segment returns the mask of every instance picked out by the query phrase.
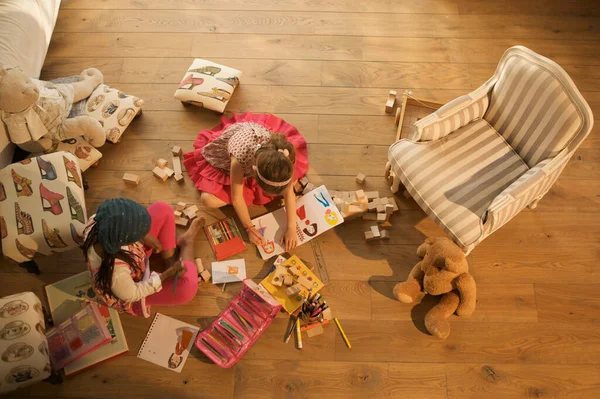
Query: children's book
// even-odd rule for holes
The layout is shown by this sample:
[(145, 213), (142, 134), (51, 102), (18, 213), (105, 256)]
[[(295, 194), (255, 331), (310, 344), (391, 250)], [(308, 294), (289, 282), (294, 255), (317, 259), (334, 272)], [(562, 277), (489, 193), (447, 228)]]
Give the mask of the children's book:
[(61, 370), (67, 365), (73, 362), (103, 345), (111, 341), (111, 336), (98, 309), (97, 305), (88, 302), (87, 305), (76, 313), (45, 333), (48, 340), (48, 348), (52, 365), (55, 370)]
[(118, 311), (96, 303), (96, 292), (91, 288), (90, 273), (86, 271), (46, 286), (46, 293), (53, 320), (56, 326), (84, 307), (90, 302), (96, 304), (103, 320), (111, 336), (111, 341), (71, 363), (64, 368), (65, 374), (69, 376), (121, 354), (125, 353), (129, 350)]
[[(298, 239), (298, 245), (303, 244), (326, 231), (344, 222), (344, 220), (334, 203), (325, 186), (320, 186), (301, 197), (296, 203), (297, 207), (296, 212), (297, 217), (295, 229)], [(258, 232), (262, 235), (266, 242), (263, 246), (258, 247), (261, 257), (265, 260), (285, 252), (285, 248), (282, 245), (282, 240), (287, 229), (287, 218), (285, 206), (273, 212), (251, 220)]]
[(138, 353), (137, 357), (179, 373), (182, 371), (198, 332), (199, 328), (189, 324), (172, 318), (161, 313), (157, 313), (143, 342)]
[(239, 282), (243, 281), (246, 277), (246, 268), (244, 259), (234, 259), (236, 260), (231, 260), (219, 262), (212, 262), (212, 280), (214, 284), (235, 282)]
[(220, 261), (234, 255), (247, 249), (247, 247), (233, 218), (226, 218), (204, 227), (205, 233), (218, 261)]

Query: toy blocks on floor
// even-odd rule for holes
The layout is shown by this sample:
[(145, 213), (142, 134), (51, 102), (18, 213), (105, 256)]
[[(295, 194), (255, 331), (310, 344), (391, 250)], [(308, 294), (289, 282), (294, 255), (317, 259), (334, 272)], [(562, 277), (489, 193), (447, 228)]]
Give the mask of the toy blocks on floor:
[(292, 296), (298, 294), (301, 290), (302, 289), (300, 284), (296, 284), (286, 289), (286, 293), (288, 296)]
[(156, 162), (156, 166), (160, 168), (164, 168), (168, 165), (168, 161), (162, 158), (159, 158)]
[(163, 182), (167, 180), (169, 176), (168, 175), (163, 169), (157, 166), (152, 171), (154, 175), (163, 181)]
[(183, 211), (187, 206), (188, 205), (184, 202), (178, 202), (176, 205), (176, 210), (179, 211)]
[(195, 258), (195, 263), (197, 267), (198, 275), (199, 276), (201, 276), (201, 274), (205, 269), (202, 262), (201, 258)]
[(205, 282), (209, 282), (209, 281), (211, 278), (211, 274), (208, 270), (204, 269), (200, 274), (200, 276)]
[(189, 219), (188, 219), (184, 217), (176, 217), (175, 219), (175, 223), (180, 226), (187, 227), (188, 223), (189, 223)]
[(122, 178), (125, 183), (128, 184), (137, 186), (138, 185), (140, 181), (140, 177), (138, 175), (127, 173), (125, 173)]
[(173, 158), (172, 156), (172, 163), (175, 174), (174, 175), (175, 179), (178, 183), (183, 181), (183, 177), (181, 160), (178, 156), (174, 156)]
[(360, 173), (356, 176), (355, 181), (359, 184), (364, 184), (366, 177), (366, 175)]
[(393, 90), (389, 90), (388, 98), (385, 105), (385, 112), (388, 113), (392, 113), (396, 100), (397, 92)]
[(172, 149), (172, 154), (177, 157), (181, 156), (183, 152), (181, 147), (179, 146), (173, 146)]

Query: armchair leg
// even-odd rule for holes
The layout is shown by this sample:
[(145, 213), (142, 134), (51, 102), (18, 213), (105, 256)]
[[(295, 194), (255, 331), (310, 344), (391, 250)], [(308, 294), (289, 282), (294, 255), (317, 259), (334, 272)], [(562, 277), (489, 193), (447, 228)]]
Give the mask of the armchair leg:
[(24, 262), (19, 264), (19, 265), (27, 270), (27, 272), (32, 273), (37, 275), (41, 274), (41, 272), (39, 268), (39, 265), (33, 260), (29, 260), (31, 261)]
[(533, 200), (527, 207), (532, 210), (536, 208), (538, 203), (540, 199), (541, 198), (536, 198), (538, 199)]

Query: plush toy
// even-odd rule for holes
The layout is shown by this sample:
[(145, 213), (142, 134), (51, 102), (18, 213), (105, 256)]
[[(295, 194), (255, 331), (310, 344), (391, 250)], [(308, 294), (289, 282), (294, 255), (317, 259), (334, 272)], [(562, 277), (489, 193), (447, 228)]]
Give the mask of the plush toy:
[(67, 119), (73, 103), (88, 97), (98, 85), (103, 82), (103, 76), (99, 70), (92, 68), (84, 70), (81, 74), (81, 81), (70, 84), (55, 84), (27, 77), (23, 71), (17, 68), (8, 68), (0, 67), (0, 118), (6, 125), (10, 140), (25, 150), (31, 152), (39, 152), (51, 148), (54, 143), (79, 136), (83, 136), (93, 147), (101, 147), (105, 142), (106, 136), (99, 122), (90, 116), (84, 115)]
[(468, 263), (462, 250), (448, 238), (444, 237), (428, 238), (417, 248), (417, 255), (423, 259), (413, 267), (407, 280), (396, 285), (393, 290), (394, 296), (402, 303), (412, 303), (421, 291), (431, 295), (442, 295), (440, 302), (425, 315), (425, 326), (430, 333), (442, 339), (446, 339), (450, 332), (450, 326), (447, 319), (456, 312), (459, 317), (470, 317), (475, 309), (476, 299), (476, 286), (473, 278), (468, 271)]

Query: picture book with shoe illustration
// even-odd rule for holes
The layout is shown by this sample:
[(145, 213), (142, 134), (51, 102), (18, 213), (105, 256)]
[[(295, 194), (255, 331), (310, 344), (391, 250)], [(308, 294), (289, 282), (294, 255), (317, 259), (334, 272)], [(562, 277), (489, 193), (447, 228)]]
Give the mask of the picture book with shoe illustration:
[[(298, 245), (304, 244), (320, 234), (344, 222), (344, 220), (334, 203), (325, 186), (320, 186), (309, 192), (300, 198), (297, 202), (296, 215), (297, 213), (296, 230), (298, 238)], [(282, 242), (287, 226), (287, 219), (285, 206), (275, 211), (252, 220), (253, 225), (266, 241), (264, 245), (258, 247), (261, 257), (266, 260), (274, 256), (285, 252)]]

